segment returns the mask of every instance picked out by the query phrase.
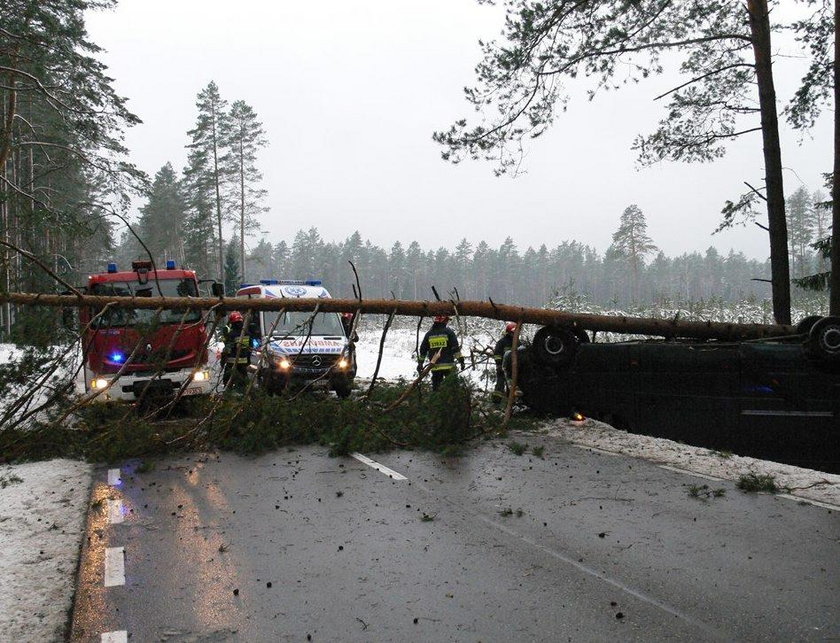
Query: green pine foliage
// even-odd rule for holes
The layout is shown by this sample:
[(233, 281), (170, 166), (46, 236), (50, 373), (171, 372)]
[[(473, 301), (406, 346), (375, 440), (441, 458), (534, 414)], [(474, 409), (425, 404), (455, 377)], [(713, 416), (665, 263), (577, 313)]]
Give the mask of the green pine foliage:
[[(480, 424), (473, 413), (474, 394), (461, 378), (447, 378), (438, 391), (432, 393), (427, 385), (391, 411), (384, 410), (405, 392), (405, 384), (377, 386), (370, 400), (352, 398), (344, 400), (318, 393), (273, 396), (254, 389), (246, 399), (239, 397), (188, 399), (172, 411), (114, 403), (97, 403), (80, 408), (67, 422), (55, 423), (65, 407), (24, 430), (17, 428), (0, 430), (0, 461), (36, 459), (61, 456), (104, 462), (165, 454), (187, 449), (222, 449), (244, 454), (257, 454), (292, 445), (321, 444), (335, 457), (357, 451), (369, 453), (401, 447), (417, 448), (452, 454), (455, 447), (466, 445), (473, 438), (499, 426), (500, 416), (486, 416)], [(8, 378), (0, 371), (0, 384)]]

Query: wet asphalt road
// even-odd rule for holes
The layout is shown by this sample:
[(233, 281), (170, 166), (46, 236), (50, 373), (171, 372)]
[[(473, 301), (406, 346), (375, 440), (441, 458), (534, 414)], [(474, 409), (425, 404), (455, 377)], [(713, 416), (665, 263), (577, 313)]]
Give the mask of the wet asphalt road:
[[(488, 443), (458, 459), (425, 453), (399, 452), (371, 456), (408, 479), (398, 481), (352, 458), (329, 458), (324, 448), (308, 447), (249, 459), (221, 453), (155, 462), (155, 469), (140, 474), (129, 464), (121, 468), (122, 483), (107, 485), (107, 469), (100, 470), (92, 495), (88, 537), (80, 568), (73, 625), (73, 641), (100, 641), (103, 633), (126, 631), (130, 641), (461, 641), (837, 640), (840, 636), (840, 512), (768, 495), (741, 493), (732, 483), (706, 480), (640, 460), (582, 449), (551, 438), (528, 435), (515, 438), (545, 448), (544, 458), (514, 455), (502, 442)], [(125, 585), (103, 586), (106, 548), (124, 547)], [(689, 496), (689, 487), (705, 485), (724, 494), (702, 500)], [(124, 522), (112, 525), (114, 501), (122, 501)]]

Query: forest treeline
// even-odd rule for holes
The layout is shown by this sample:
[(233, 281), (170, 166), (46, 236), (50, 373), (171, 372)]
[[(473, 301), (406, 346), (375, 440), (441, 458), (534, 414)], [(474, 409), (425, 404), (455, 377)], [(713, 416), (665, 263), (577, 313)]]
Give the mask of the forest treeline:
[[(773, 245), (774, 265), (748, 258), (736, 250), (723, 255), (714, 249), (668, 258), (647, 235), (643, 211), (633, 204), (616, 216), (617, 227), (609, 249), (596, 249), (572, 240), (553, 239), (538, 248), (519, 248), (513, 235), (497, 248), (479, 240), (451, 240), (451, 247), (423, 248), (416, 242), (379, 247), (356, 232), (344, 240), (324, 239), (317, 228), (299, 231), (293, 238), (268, 240), (262, 230), (272, 223), (257, 155), (269, 141), (255, 110), (240, 98), (229, 102), (214, 81), (197, 92), (194, 126), (185, 133), (186, 164), (179, 170), (167, 163), (152, 178), (133, 164), (124, 142), (125, 130), (142, 122), (113, 87), (98, 45), (90, 40), (85, 27), (85, 12), (112, 7), (115, 0), (45, 0), (6, 4), (0, 20), (0, 291), (53, 292), (66, 288), (47, 271), (75, 286), (114, 259), (125, 266), (132, 258), (151, 256), (157, 261), (171, 259), (196, 270), (202, 278), (221, 279), (231, 293), (240, 282), (264, 278), (321, 278), (336, 296), (351, 296), (354, 278), (348, 262), (354, 261), (366, 297), (433, 299), (432, 285), (443, 298), (486, 299), (521, 305), (543, 305), (560, 293), (578, 293), (603, 306), (665, 300), (770, 298), (770, 275), (778, 292), (793, 278), (817, 275), (813, 285), (827, 284), (831, 208), (820, 207), (826, 197), (801, 188), (774, 205), (769, 227), (783, 243)], [(713, 74), (699, 75), (710, 96), (733, 91), (739, 103), (752, 100), (754, 61), (750, 59), (755, 33), (747, 33), (741, 4), (724, 4), (717, 8), (735, 30), (695, 41), (699, 43), (738, 41), (737, 61), (720, 68), (737, 74), (724, 84)], [(798, 40), (812, 42), (810, 69), (825, 69), (834, 22), (832, 12), (818, 8), (790, 26)], [(827, 104), (828, 76), (818, 74), (806, 77), (787, 116), (806, 129)], [(0, 333), (26, 337), (29, 328), (45, 323), (38, 314), (6, 305), (0, 308)], [(760, 185), (724, 209), (724, 225), (755, 221), (763, 191)], [(723, 152), (717, 146), (739, 134), (725, 118), (720, 130), (708, 131), (696, 160), (711, 160)], [(667, 136), (648, 140), (657, 158), (671, 158), (656, 142), (674, 142)], [(548, 125), (552, 100), (535, 116), (535, 126)], [(690, 109), (681, 112), (681, 123), (707, 123)], [(773, 297), (777, 321), (786, 315), (784, 296)], [(622, 10), (624, 3), (607, 2), (603, 7), (619, 10), (626, 21), (639, 18)], [(451, 135), (439, 140), (455, 150), (466, 141)], [(484, 147), (480, 136), (474, 152), (480, 156), (496, 147)], [(685, 28), (669, 18), (667, 33)], [(664, 3), (674, 11), (688, 9), (688, 4)], [(695, 107), (718, 104), (701, 96)], [(610, 39), (622, 35), (610, 26), (605, 35)], [(540, 12), (547, 11), (556, 3), (540, 4)], [(767, 19), (765, 1), (759, 14)], [(707, 16), (702, 10), (689, 18)]]
[[(455, 290), (461, 299), (492, 299), (496, 302), (540, 307), (561, 294), (577, 293), (598, 306), (642, 304), (658, 301), (687, 302), (716, 298), (729, 302), (769, 298), (769, 262), (749, 258), (734, 250), (724, 254), (713, 248), (668, 258), (648, 235), (644, 212), (633, 203), (617, 219), (611, 245), (604, 252), (571, 239), (522, 249), (511, 236), (498, 247), (464, 238), (450, 247), (424, 248), (417, 242), (395, 242), (385, 249), (362, 237), (359, 230), (339, 241), (325, 239), (317, 227), (298, 231), (293, 238), (272, 243), (263, 235), (254, 243), (255, 234), (246, 234), (244, 273), (240, 254), (243, 243), (235, 233), (224, 245), (224, 278), (226, 292), (231, 295), (241, 283), (267, 279), (321, 279), (335, 297), (353, 297), (354, 276), (350, 262), (356, 267), (365, 298), (434, 299), (433, 285), (441, 298), (451, 298)], [(145, 241), (145, 249), (139, 249), (134, 237), (126, 233), (115, 255), (122, 266), (144, 256), (147, 249), (158, 263), (168, 259), (198, 270), (200, 276), (210, 278), (219, 274), (202, 248), (214, 248), (213, 229), (209, 227), (207, 244), (183, 244), (191, 217), (189, 183), (178, 179), (170, 164), (159, 170), (135, 228)], [(800, 188), (787, 200), (791, 243), (790, 260), (796, 277), (826, 270), (826, 260), (812, 245), (825, 236), (831, 211), (823, 207), (823, 194)], [(820, 297), (794, 288), (795, 298)]]

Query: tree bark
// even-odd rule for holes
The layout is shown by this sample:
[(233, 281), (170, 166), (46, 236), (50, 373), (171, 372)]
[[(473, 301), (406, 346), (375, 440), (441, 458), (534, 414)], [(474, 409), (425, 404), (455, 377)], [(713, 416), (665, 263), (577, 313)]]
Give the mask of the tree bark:
[(838, 9), (840, 9), (840, 0), (835, 0), (835, 36), (834, 51), (835, 55), (833, 72), (834, 80), (834, 99), (835, 103), (834, 118), (834, 153), (832, 187), (832, 220), (833, 224), (831, 238), (831, 267), (829, 287), (830, 292), (829, 311), (832, 316), (840, 316), (840, 207), (838, 207), (838, 198), (840, 198), (840, 67), (838, 63), (840, 59), (840, 28), (837, 21)]
[(776, 98), (772, 70), (770, 27), (767, 0), (747, 0), (747, 4), (755, 62), (755, 69), (759, 95), (763, 144), (770, 249), (772, 296), (774, 318), (778, 324), (790, 324), (790, 279), (787, 226), (786, 220), (781, 156)]
[(218, 230), (219, 266), (219, 282), (225, 284), (224, 265), (224, 253), (221, 200), (221, 180), (218, 157), (218, 118), (217, 105), (213, 102), (212, 109), (212, 138), (214, 170), (213, 174), (214, 180), (217, 221)]
[[(153, 309), (214, 309), (218, 311), (247, 310), (275, 311), (283, 309), (292, 311), (355, 312), (390, 315), (433, 317), (437, 315), (456, 315), (455, 304), (445, 301), (414, 301), (383, 299), (332, 299), (276, 298), (270, 299), (218, 298), (133, 297), (57, 295), (26, 293), (0, 293), (0, 302), (57, 307), (103, 307), (107, 304), (120, 308)], [(670, 338), (714, 339), (732, 341), (796, 335), (796, 328), (786, 325), (744, 324), (630, 317), (574, 313), (558, 310), (513, 306), (480, 301), (458, 301), (457, 315), (502, 320), (516, 319), (521, 323), (562, 326), (573, 329), (659, 336)]]

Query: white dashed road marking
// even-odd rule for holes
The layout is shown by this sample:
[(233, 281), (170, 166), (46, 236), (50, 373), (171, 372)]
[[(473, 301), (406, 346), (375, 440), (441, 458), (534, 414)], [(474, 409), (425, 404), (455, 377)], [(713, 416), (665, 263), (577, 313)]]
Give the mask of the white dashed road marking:
[(109, 524), (118, 524), (124, 521), (123, 505), (121, 500), (114, 500), (108, 499), (108, 520)]
[(115, 631), (111, 632), (106, 632), (101, 635), (101, 643), (127, 643), (127, 631)]
[(108, 485), (112, 486), (116, 486), (121, 484), (120, 469), (108, 469)]
[(125, 585), (125, 556), (124, 547), (115, 547), (113, 548), (106, 548), (105, 553), (104, 578), (104, 586), (109, 587)]
[(407, 478), (401, 474), (367, 457), (357, 452), (349, 454), (354, 458), (363, 463), (377, 470), (395, 480), (407, 480)]

